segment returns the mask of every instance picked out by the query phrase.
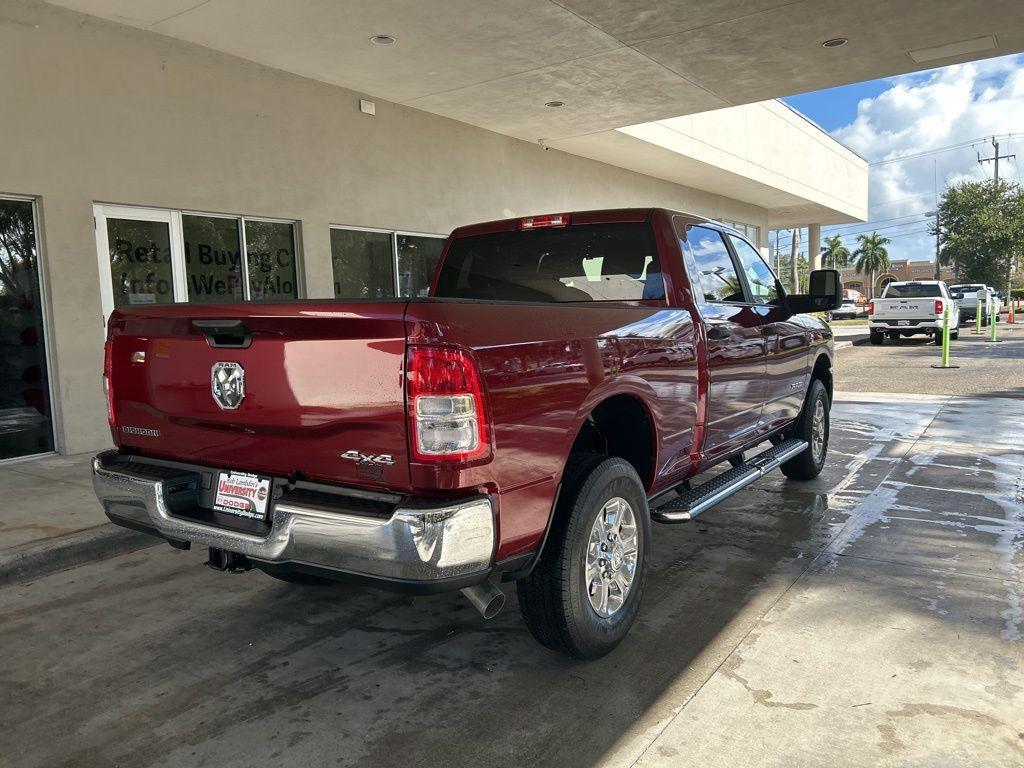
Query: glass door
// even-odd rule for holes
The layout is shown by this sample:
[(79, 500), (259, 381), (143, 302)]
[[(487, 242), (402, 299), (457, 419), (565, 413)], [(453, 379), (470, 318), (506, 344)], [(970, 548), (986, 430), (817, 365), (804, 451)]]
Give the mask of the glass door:
[(0, 357), (5, 362), (0, 368), (0, 461), (20, 457), (54, 451), (53, 423), (44, 326), (34, 201), (30, 199), (0, 197)]
[(187, 294), (181, 237), (182, 230), (179, 212), (123, 206), (96, 205), (94, 211), (102, 293), (104, 320), (116, 309), (138, 305), (165, 304), (187, 300)]

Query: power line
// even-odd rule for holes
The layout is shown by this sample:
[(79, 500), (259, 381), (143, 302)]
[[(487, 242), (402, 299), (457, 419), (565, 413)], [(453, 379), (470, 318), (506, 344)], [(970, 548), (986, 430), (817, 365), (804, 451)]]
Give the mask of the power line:
[(894, 239), (911, 236), (929, 235), (931, 234), (930, 229), (925, 228), (920, 230), (895, 233), (887, 236), (890, 239)]
[(870, 220), (867, 222), (859, 222), (842, 225), (827, 225), (823, 226), (823, 230), (827, 227), (832, 234), (843, 234), (843, 229), (853, 230), (862, 228), (868, 224), (876, 224), (900, 220), (924, 215), (926, 211), (921, 211), (901, 216)]
[(905, 197), (871, 204), (870, 203), (869, 208), (889, 205), (905, 201), (919, 199), (923, 197), (934, 197), (934, 191), (929, 191)]
[[(927, 228), (922, 230), (910, 231), (893, 233), (885, 236), (892, 241), (906, 237), (913, 237), (927, 235), (931, 234)], [(777, 249), (778, 258), (791, 258), (792, 252), (790, 247), (786, 249)], [(924, 259), (930, 261), (933, 259)]]
[(880, 227), (866, 226), (862, 229), (837, 233), (842, 237), (849, 237), (861, 234), (869, 234), (877, 232), (881, 233), (896, 230), (903, 227), (915, 226), (929, 221), (929, 219), (917, 219), (895, 224), (891, 224)]
[[(988, 141), (990, 137), (984, 136), (956, 144), (935, 148), (917, 153), (879, 160), (870, 162), (870, 166), (880, 165), (925, 157), (959, 149), (972, 147), (980, 143)], [(1024, 135), (1020, 133), (1009, 133), (1000, 136), (992, 137), (996, 139), (1000, 138), (1009, 140)]]

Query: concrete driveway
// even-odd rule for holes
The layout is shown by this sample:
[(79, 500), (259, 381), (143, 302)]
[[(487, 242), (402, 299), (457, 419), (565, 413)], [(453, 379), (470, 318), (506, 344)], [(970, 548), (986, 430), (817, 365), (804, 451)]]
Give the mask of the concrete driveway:
[(1018, 401), (996, 398), (859, 394), (838, 397), (828, 470), (810, 485), (770, 477), (689, 526), (656, 527), (654, 566), (639, 623), (620, 649), (596, 663), (573, 662), (535, 645), (520, 621), (514, 601), (498, 619), (484, 623), (459, 595), (414, 599), (352, 587), (294, 587), (257, 573), (231, 577), (202, 568), (203, 554), (159, 546), (0, 590), (0, 691), (0, 764), (7, 766), (331, 766), (854, 765), (1020, 766), (1024, 761), (1024, 554), (1024, 415)]

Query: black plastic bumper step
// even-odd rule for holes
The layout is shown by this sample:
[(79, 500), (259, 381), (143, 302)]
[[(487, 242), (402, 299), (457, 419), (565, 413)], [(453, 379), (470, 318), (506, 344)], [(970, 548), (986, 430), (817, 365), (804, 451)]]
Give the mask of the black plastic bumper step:
[(663, 523), (675, 523), (688, 521), (735, 493), (751, 484), (808, 448), (808, 442), (797, 439), (788, 439), (759, 454), (740, 465), (716, 476), (701, 484), (683, 491), (680, 496), (651, 511), (652, 520)]

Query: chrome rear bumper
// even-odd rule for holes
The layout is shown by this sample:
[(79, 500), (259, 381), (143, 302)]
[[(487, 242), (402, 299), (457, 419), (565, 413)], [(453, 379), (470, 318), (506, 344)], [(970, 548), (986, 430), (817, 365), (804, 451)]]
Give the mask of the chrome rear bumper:
[(279, 501), (271, 505), (271, 527), (265, 536), (234, 531), (171, 515), (163, 481), (132, 470), (132, 466), (117, 462), (116, 451), (108, 451), (93, 458), (93, 486), (106, 514), (115, 523), (149, 531), (173, 542), (184, 542), (237, 552), (255, 561), (271, 564), (293, 564), (385, 581), (423, 583), (487, 575), (491, 567), (495, 544), (494, 517), (490, 498), (485, 496), (438, 506), (398, 506), (389, 518), (378, 518), (325, 511)]

